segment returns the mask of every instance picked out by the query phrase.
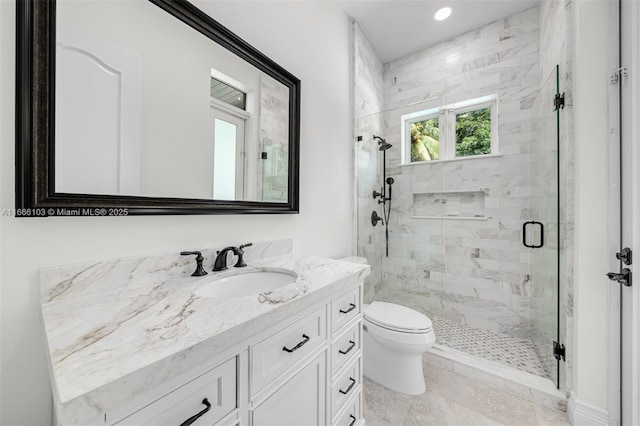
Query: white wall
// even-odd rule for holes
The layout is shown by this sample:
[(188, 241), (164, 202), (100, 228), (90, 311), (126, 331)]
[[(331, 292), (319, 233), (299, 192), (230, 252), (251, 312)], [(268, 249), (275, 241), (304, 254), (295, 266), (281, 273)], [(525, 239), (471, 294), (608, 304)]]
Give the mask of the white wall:
[(607, 335), (608, 319), (607, 312), (608, 289), (611, 284), (604, 276), (608, 271), (607, 216), (607, 75), (606, 36), (607, 2), (603, 0), (574, 1), (574, 59), (575, 175), (575, 282), (574, 305), (575, 339), (574, 394), (578, 402), (603, 409), (607, 408)]
[[(207, 5), (216, 11), (216, 18), (302, 80), (301, 149), (301, 213), (297, 215), (269, 215), (79, 218), (18, 219), (6, 216), (0, 217), (0, 280), (1, 364), (0, 425), (42, 425), (51, 423), (51, 403), (38, 299), (39, 293), (38, 270), (43, 267), (125, 256), (153, 254), (205, 247), (289, 237), (293, 238), (295, 250), (322, 256), (335, 257), (349, 254), (351, 243), (350, 137), (349, 86), (349, 21), (332, 2), (303, 3), (283, 2), (254, 3), (250, 2), (218, 2)], [(14, 208), (14, 112), (15, 2), (0, 0), (0, 209)]]

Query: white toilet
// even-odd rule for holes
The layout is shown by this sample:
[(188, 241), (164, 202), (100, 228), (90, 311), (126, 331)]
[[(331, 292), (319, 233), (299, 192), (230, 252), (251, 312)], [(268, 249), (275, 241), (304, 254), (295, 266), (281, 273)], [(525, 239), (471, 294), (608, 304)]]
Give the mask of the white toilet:
[(382, 302), (374, 302), (369, 305), (365, 305), (363, 313), (364, 343), (363, 350), (364, 375), (369, 378), (395, 391), (411, 395), (418, 395), (424, 393), (426, 389), (423, 372), (422, 359), (422, 354), (432, 347), (435, 337), (431, 320), (426, 316), (412, 309), (397, 304)]

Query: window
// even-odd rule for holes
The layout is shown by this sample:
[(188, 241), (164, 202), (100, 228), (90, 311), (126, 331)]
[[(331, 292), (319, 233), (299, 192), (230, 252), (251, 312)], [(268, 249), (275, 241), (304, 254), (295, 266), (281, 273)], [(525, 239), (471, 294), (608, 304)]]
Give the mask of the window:
[(449, 160), (458, 158), (487, 155), (497, 153), (497, 95), (492, 95), (401, 116), (402, 127), (403, 164), (407, 164), (439, 160)]
[(211, 77), (210, 93), (211, 97), (238, 108), (244, 110), (246, 109), (246, 93), (228, 84), (213, 77)]

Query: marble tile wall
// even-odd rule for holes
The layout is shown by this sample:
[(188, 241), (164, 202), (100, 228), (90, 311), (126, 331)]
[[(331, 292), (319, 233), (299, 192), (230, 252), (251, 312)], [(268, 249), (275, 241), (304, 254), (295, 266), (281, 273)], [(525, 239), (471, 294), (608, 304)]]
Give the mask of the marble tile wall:
[[(377, 210), (381, 217), (382, 212), (377, 202), (371, 197), (374, 190), (380, 191), (381, 181), (381, 157), (372, 135), (382, 134), (382, 124), (379, 112), (383, 107), (382, 90), (383, 81), (382, 76), (383, 66), (359, 25), (353, 21), (354, 59), (354, 128), (356, 132), (354, 149), (356, 188), (356, 203), (357, 255), (366, 258), (371, 268), (371, 275), (365, 279), (364, 292), (365, 303), (371, 303), (381, 281), (381, 268), (384, 251), (384, 232), (381, 224), (373, 228), (370, 217), (372, 211)], [(358, 141), (358, 135), (362, 140)]]
[[(384, 112), (380, 113), (385, 138), (395, 147), (387, 151), (388, 172), (395, 180), (390, 232), (390, 257), (383, 262), (381, 298), (407, 305), (433, 316), (438, 316), (474, 327), (522, 338), (530, 337), (530, 306), (529, 253), (520, 240), (522, 223), (530, 218), (530, 145), (532, 138), (531, 117), (540, 82), (539, 46), (539, 8), (535, 7), (408, 56), (384, 65)], [(400, 167), (400, 115), (492, 94), (498, 94), (498, 124), (499, 156)], [(414, 219), (414, 194), (430, 194), (433, 201), (444, 193), (483, 193), (482, 205), (475, 206), (472, 218), (452, 218), (444, 203), (429, 207), (430, 216), (442, 216), (442, 219)]]

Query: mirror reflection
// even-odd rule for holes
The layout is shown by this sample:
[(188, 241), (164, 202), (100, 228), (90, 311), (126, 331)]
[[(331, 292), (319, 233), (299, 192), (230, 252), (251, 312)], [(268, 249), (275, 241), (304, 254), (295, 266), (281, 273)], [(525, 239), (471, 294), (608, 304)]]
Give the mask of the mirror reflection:
[(278, 202), (287, 202), (289, 145), (289, 88), (151, 3), (138, 1), (119, 2), (66, 0), (57, 2), (56, 20), (55, 191), (60, 193)]

